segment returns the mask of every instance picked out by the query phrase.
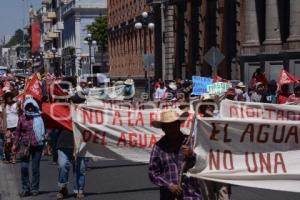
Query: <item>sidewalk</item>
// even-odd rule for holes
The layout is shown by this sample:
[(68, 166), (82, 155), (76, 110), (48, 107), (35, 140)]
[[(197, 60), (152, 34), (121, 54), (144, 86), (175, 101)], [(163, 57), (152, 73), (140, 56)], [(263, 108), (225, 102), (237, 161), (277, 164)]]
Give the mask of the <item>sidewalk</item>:
[(18, 188), (16, 175), (14, 167), (14, 165), (6, 164), (2, 164), (4, 163), (0, 162), (0, 200), (20, 200), (20, 198), (18, 194)]

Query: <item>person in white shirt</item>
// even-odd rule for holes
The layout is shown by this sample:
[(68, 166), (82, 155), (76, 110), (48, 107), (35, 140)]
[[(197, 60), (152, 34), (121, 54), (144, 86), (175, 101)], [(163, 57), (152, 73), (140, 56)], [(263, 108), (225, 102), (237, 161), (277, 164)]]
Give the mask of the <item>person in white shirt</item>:
[(236, 95), (234, 100), (239, 101), (250, 102), (250, 98), (247, 92), (245, 91), (246, 87), (243, 82), (239, 82), (236, 87), (235, 90)]
[(165, 83), (161, 83), (159, 88), (157, 88), (155, 92), (154, 99), (159, 101), (160, 100), (164, 99), (167, 95), (166, 96), (167, 90), (167, 89), (164, 84)]
[(15, 131), (18, 124), (19, 116), (19, 110), (20, 106), (19, 106), (18, 102), (14, 101), (14, 94), (9, 91), (7, 91), (4, 96), (3, 114), (4, 124), (3, 126), (5, 130), (5, 142), (4, 146), (5, 162), (9, 162), (13, 164), (17, 163), (16, 162), (16, 156), (15, 152), (12, 152), (13, 136), (13, 132)]

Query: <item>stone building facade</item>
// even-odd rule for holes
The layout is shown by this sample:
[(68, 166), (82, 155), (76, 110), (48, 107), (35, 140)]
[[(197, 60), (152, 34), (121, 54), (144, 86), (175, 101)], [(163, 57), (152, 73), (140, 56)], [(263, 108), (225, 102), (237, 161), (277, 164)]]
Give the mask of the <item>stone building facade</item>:
[(300, 5), (297, 0), (142, 0), (138, 1), (130, 0), (109, 0), (110, 34), (110, 55), (111, 73), (115, 76), (124, 76), (128, 74), (142, 78), (143, 72), (143, 49), (143, 32), (134, 30), (134, 24), (139, 18), (142, 11), (151, 9), (152, 19), (155, 24), (155, 28), (150, 38), (147, 36), (147, 51), (155, 53), (155, 77), (170, 80), (177, 78), (190, 79), (192, 75), (211, 76), (212, 72), (211, 66), (204, 59), (207, 52), (213, 47), (219, 48), (225, 58), (218, 66), (217, 73), (224, 78), (231, 79), (241, 79), (248, 82), (254, 71), (258, 68), (265, 70), (268, 80), (277, 80), (281, 69), (283, 68), (300, 77), (300, 39)]
[(281, 69), (284, 68), (299, 77), (300, 77), (300, 5), (298, 0), (272, 0), (250, 1), (242, 0), (240, 6), (242, 13), (241, 17), (243, 21), (241, 29), (242, 42), (240, 54), (241, 72), (242, 70), (241, 77), (247, 81), (257, 67), (263, 68), (269, 80), (277, 80)]
[(205, 60), (205, 55), (211, 47), (218, 47), (225, 57), (222, 63), (218, 66), (218, 74), (223, 77), (229, 79), (241, 79), (248, 82), (254, 71), (258, 68), (262, 68), (266, 73), (268, 80), (274, 79), (277, 80), (281, 69), (285, 68), (300, 77), (299, 50), (300, 16), (300, 3), (296, 0), (201, 0), (197, 1), (191, 0), (171, 0), (167, 1), (147, 0), (148, 4), (151, 5), (155, 13), (160, 16), (162, 27), (162, 32), (161, 34), (164, 39), (160, 42), (162, 48), (155, 52), (165, 54), (161, 59), (157, 66), (166, 79), (183, 78), (189, 78), (193, 75), (211, 76), (212, 70)]
[[(139, 30), (135, 29), (135, 23), (143, 20), (141, 15), (143, 11), (149, 12), (148, 22), (153, 22), (153, 16), (151, 15), (150, 8), (144, 0), (108, 0), (109, 41), (109, 53), (110, 75), (113, 79), (120, 78), (126, 78), (129, 74), (136, 80), (142, 80), (145, 78), (144, 55), (154, 55), (154, 31), (146, 28)], [(147, 76), (153, 76), (153, 71), (149, 71)]]

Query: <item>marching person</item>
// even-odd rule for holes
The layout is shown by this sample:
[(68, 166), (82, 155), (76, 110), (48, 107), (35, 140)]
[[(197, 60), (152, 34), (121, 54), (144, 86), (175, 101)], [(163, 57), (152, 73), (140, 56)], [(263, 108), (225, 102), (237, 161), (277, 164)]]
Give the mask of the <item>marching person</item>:
[(236, 94), (236, 92), (234, 88), (230, 88), (226, 91), (225, 96), (225, 98), (231, 100), (235, 100)]
[[(58, 134), (57, 142), (56, 146), (58, 155), (57, 164), (58, 162), (58, 183), (59, 191), (56, 196), (57, 200), (61, 200), (68, 197), (68, 191), (67, 186), (69, 178), (69, 173), (72, 166), (73, 170), (74, 179), (73, 177), (74, 193), (77, 199), (84, 199), (84, 192), (86, 176), (86, 158), (82, 157), (77, 157), (74, 152), (75, 145), (74, 144), (74, 140), (73, 133), (69, 130), (65, 128), (61, 128)], [(71, 101), (76, 104), (82, 103), (82, 99), (75, 98), (71, 98)]]
[(250, 98), (247, 92), (246, 91), (246, 87), (243, 82), (239, 82), (236, 87), (235, 90), (236, 95), (235, 98), (236, 101), (250, 102)]
[(262, 98), (262, 102), (266, 103), (270, 103), (275, 104), (277, 103), (277, 82), (275, 80), (271, 80), (268, 85), (268, 89), (266, 95), (265, 94)]
[(74, 141), (72, 132), (71, 132), (66, 129), (62, 129), (59, 133), (57, 144), (58, 158), (58, 172), (59, 170), (58, 181), (59, 191), (57, 194), (57, 200), (61, 200), (68, 197), (68, 191), (67, 186), (69, 178), (69, 173), (73, 165), (74, 179), (74, 192), (77, 199), (84, 199), (84, 192), (86, 172), (86, 165), (85, 158), (80, 158), (82, 157), (75, 158), (74, 153)]
[(191, 149), (186, 144), (188, 140), (188, 136), (183, 134), (180, 130), (180, 125), (188, 115), (188, 113), (183, 113), (180, 115), (176, 110), (170, 110), (161, 113), (160, 121), (154, 121), (153, 126), (157, 128), (161, 128), (165, 134), (155, 145), (151, 153), (149, 168), (149, 177), (152, 182), (160, 187), (160, 200), (200, 200), (202, 199), (199, 179), (184, 177), (182, 187), (180, 182), (181, 167), (186, 158), (188, 160), (187, 164), (187, 168), (191, 168), (195, 162), (195, 158)]
[(283, 104), (287, 103), (288, 97), (290, 96), (289, 89), (289, 85), (287, 84), (283, 84), (285, 85), (281, 85), (280, 90), (278, 93), (277, 99), (277, 103), (279, 104)]
[(263, 102), (263, 99), (265, 99), (264, 96), (266, 95), (265, 91), (265, 87), (263, 83), (261, 82), (257, 82), (256, 84), (256, 88), (254, 93), (252, 94), (250, 98), (251, 102)]
[(290, 104), (298, 104), (296, 105), (300, 104), (300, 84), (296, 84), (294, 88), (294, 94), (290, 95), (287, 100), (287, 103)]
[[(228, 200), (230, 199), (231, 191), (230, 185), (222, 183), (211, 181), (206, 181), (205, 179), (203, 187), (206, 187), (202, 190), (206, 192), (203, 196), (205, 200)], [(201, 100), (202, 104), (200, 104), (199, 109), (198, 111), (201, 117), (214, 117), (215, 104), (216, 100), (214, 96), (208, 95), (204, 95)]]
[(166, 96), (167, 92), (167, 88), (165, 86), (164, 82), (161, 82), (159, 88), (157, 88), (154, 95), (154, 99), (157, 101), (163, 100)]
[[(20, 154), (21, 166), (21, 172), (22, 188), (23, 190), (20, 194), (21, 197), (31, 196), (36, 196), (39, 194), (40, 172), (40, 163), (42, 155), (44, 145), (45, 135), (45, 128), (43, 120), (41, 116), (41, 112), (39, 106), (35, 100), (31, 96), (27, 96), (24, 103), (24, 114), (20, 116), (17, 128), (14, 133), (15, 135), (13, 150), (15, 152), (18, 150)], [(30, 185), (29, 172), (29, 168), (30, 156), (32, 160), (32, 179)]]
[(16, 155), (12, 150), (14, 134), (13, 136), (13, 132), (16, 130), (18, 123), (20, 111), (20, 105), (14, 100), (14, 96), (13, 93), (8, 90), (4, 95), (4, 102), (2, 115), (3, 121), (3, 127), (5, 131), (4, 136), (5, 141), (4, 144), (4, 153), (5, 157), (4, 159), (6, 163), (10, 163), (15, 164), (16, 162)]

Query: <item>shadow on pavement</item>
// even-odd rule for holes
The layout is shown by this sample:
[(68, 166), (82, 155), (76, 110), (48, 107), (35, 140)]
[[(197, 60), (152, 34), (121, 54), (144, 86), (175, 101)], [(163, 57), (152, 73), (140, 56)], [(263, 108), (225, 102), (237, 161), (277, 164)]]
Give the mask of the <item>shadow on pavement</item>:
[(85, 193), (86, 196), (104, 195), (113, 194), (131, 193), (138, 192), (155, 191), (159, 190), (159, 188), (157, 187), (152, 187), (150, 188), (144, 188), (136, 189), (128, 190), (112, 191), (108, 192), (94, 193)]
[(121, 163), (121, 165), (117, 165), (103, 166), (88, 166), (88, 169), (92, 170), (97, 169), (101, 169), (114, 168), (129, 167), (142, 166), (146, 166), (149, 164), (142, 163), (139, 163), (135, 164), (126, 164), (122, 165)]

